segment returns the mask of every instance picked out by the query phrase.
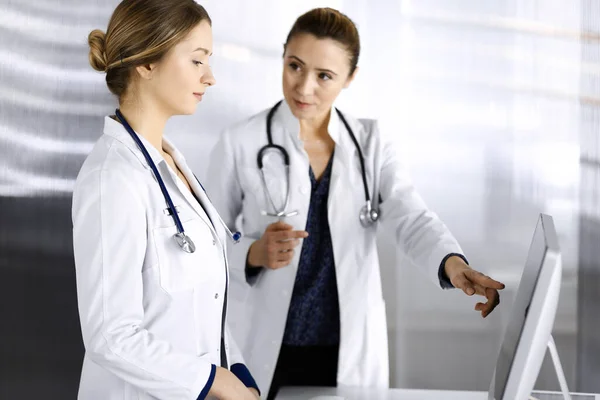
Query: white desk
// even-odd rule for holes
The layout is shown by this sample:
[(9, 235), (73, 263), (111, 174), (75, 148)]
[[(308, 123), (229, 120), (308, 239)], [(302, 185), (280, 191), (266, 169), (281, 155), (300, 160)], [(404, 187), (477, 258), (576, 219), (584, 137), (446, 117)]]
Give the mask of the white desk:
[[(426, 390), (400, 389), (376, 389), (354, 388), (316, 388), (310, 387), (295, 388), (283, 388), (280, 390), (276, 400), (385, 400), (488, 400), (488, 392), (464, 391), (448, 391)], [(562, 395), (556, 392), (535, 392), (534, 395), (538, 400), (563, 400)], [(588, 394), (590, 395), (572, 393), (572, 400), (600, 400), (600, 395)]]
[(432, 390), (391, 389), (346, 388), (305, 388), (283, 388), (280, 390), (276, 400), (307, 400), (312, 399), (318, 396), (324, 396), (322, 400), (426, 400), (488, 400), (487, 392), (436, 391)]

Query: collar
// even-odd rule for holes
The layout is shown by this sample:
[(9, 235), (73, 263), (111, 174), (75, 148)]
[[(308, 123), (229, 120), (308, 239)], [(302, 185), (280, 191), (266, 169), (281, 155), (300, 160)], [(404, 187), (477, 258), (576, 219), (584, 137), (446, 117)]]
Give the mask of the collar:
[[(137, 156), (145, 166), (147, 162), (141, 150), (122, 124), (108, 116), (106, 116), (104, 126), (104, 134), (110, 136), (124, 144), (127, 147)], [(165, 161), (159, 151), (147, 140), (141, 135), (136, 133), (149, 154), (154, 164), (158, 166), (161, 162)], [(179, 153), (172, 145), (170, 142), (163, 137), (163, 144), (167, 144), (169, 150), (173, 149), (175, 152)], [(167, 152), (171, 154), (171, 150)]]
[[(162, 144), (165, 152), (171, 155), (179, 169), (181, 170), (197, 197), (195, 199), (191, 193), (180, 184), (174, 171), (166, 166), (166, 162), (158, 150), (151, 145), (152, 144), (139, 134), (138, 136), (148, 152), (151, 159), (158, 169), (161, 162), (165, 162), (165, 167), (163, 171), (167, 170), (175, 184), (189, 203), (203, 219), (208, 215), (207, 224), (214, 227), (215, 231), (219, 232), (221, 243), (224, 239), (224, 233), (217, 229), (218, 224), (213, 224), (212, 221), (218, 221), (218, 215), (212, 206), (202, 186), (197, 182), (193, 173), (187, 165), (184, 157), (174, 145), (164, 136)], [(105, 118), (104, 133), (124, 144), (140, 161), (145, 167), (150, 168), (141, 150), (122, 124), (107, 116)]]
[[(303, 143), (300, 139), (300, 127), (298, 119), (293, 115), (286, 101), (283, 100), (273, 117), (273, 124), (280, 124), (287, 133), (292, 136), (292, 139), (297, 143)], [(327, 131), (336, 144), (339, 144), (340, 132), (340, 127), (341, 121), (333, 106), (330, 111), (330, 116)], [(275, 137), (273, 140), (276, 141)]]
[(182, 164), (186, 164), (185, 158), (183, 155), (173, 144), (166, 136), (163, 136), (163, 150), (172, 157), (178, 166), (178, 167)]

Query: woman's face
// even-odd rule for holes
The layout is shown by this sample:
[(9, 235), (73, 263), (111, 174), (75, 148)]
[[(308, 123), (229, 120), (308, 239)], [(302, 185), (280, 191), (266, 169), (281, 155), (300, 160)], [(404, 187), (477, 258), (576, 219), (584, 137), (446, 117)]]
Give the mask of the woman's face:
[(287, 44), (284, 55), (284, 63), (282, 84), (284, 97), (295, 117), (301, 120), (320, 118), (330, 111), (333, 103), (342, 89), (349, 86), (355, 75), (356, 71), (350, 76), (350, 55), (342, 44), (330, 38), (319, 39), (311, 34), (302, 33), (292, 37)]
[(197, 25), (185, 38), (171, 49), (154, 67), (151, 78), (147, 81), (150, 85), (150, 90), (161, 108), (169, 115), (188, 115), (194, 113), (197, 105), (201, 100), (208, 86), (213, 86), (216, 82), (209, 65), (209, 58), (212, 54), (213, 42), (212, 29), (208, 21), (204, 20)]

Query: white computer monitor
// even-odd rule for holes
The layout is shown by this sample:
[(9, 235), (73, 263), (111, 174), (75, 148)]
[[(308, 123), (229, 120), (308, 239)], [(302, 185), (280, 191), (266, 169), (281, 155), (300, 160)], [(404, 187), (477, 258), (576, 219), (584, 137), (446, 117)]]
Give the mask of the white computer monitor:
[[(497, 361), (488, 396), (489, 400), (515, 400), (528, 399), (536, 381), (551, 337), (559, 296), (561, 281), (561, 255), (552, 216), (541, 214), (538, 220), (518, 289), (514, 301)], [(561, 367), (559, 375), (563, 373)]]

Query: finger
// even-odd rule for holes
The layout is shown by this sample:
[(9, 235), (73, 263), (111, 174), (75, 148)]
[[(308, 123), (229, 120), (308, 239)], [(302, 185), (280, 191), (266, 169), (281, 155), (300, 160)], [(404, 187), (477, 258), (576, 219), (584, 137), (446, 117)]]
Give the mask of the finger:
[(484, 317), (490, 314), (500, 303), (500, 296), (497, 290), (491, 288), (487, 288), (486, 291), (486, 297), (488, 300), (486, 309), (484, 310), (485, 314)]
[(272, 259), (276, 257), (280, 252), (280, 245), (278, 242), (272, 241), (268, 241), (265, 247), (269, 259)]
[(293, 239), (293, 240), (277, 242), (277, 246), (279, 250), (279, 252), (286, 252), (290, 250), (292, 250), (300, 244), (300, 240), (297, 239)]
[(285, 262), (288, 263), (294, 258), (294, 254), (295, 254), (294, 250), (290, 250), (286, 251), (283, 251), (273, 255), (271, 263)]
[(266, 231), (274, 232), (277, 231), (284, 231), (293, 229), (293, 226), (287, 224), (282, 221), (277, 221), (277, 222), (270, 224), (266, 229)]
[(475, 294), (486, 297), (486, 291), (488, 288), (478, 284), (472, 284), (472, 285), (475, 290)]
[(500, 297), (498, 291), (494, 289), (487, 288), (486, 293), (487, 303), (480, 302), (475, 305), (475, 310), (481, 312), (482, 317), (487, 317), (494, 309), (500, 302)]
[(288, 261), (280, 260), (272, 260), (267, 263), (266, 267), (272, 270), (276, 270), (286, 266), (290, 264), (289, 263)]
[(488, 314), (486, 310), (487, 306), (487, 303), (484, 303), (480, 302), (476, 304), (475, 309), (475, 310), (480, 312), (482, 317), (485, 318), (487, 315)]
[(284, 262), (289, 263), (292, 259), (295, 253), (294, 250), (290, 250), (286, 252), (281, 252), (276, 255), (275, 263), (276, 262)]
[(275, 270), (283, 268), (289, 265), (290, 264), (289, 261), (279, 261), (275, 263), (274, 263), (272, 267), (270, 268)]
[(298, 244), (294, 245), (294, 241), (300, 243), (298, 239), (291, 241), (276, 242), (272, 242), (268, 243), (266, 247), (267, 255), (269, 261), (277, 261), (284, 256), (281, 256), (292, 251)]
[(288, 230), (286, 231), (280, 231), (275, 233), (274, 236), (277, 241), (282, 241), (292, 239), (297, 239), (304, 238), (308, 237), (308, 232), (304, 231), (296, 231)]
[(503, 283), (499, 282), (480, 272), (472, 269), (470, 269), (464, 272), (467, 276), (473, 283), (481, 285), (485, 287), (491, 288), (499, 290), (506, 288)]
[(476, 293), (474, 286), (464, 274), (463, 274), (456, 278), (454, 282), (452, 282), (455, 287), (459, 289), (463, 290), (463, 292), (469, 296), (471, 296)]

